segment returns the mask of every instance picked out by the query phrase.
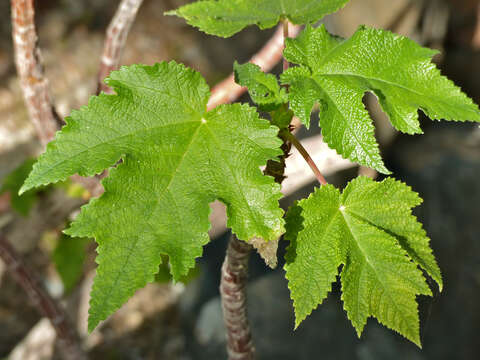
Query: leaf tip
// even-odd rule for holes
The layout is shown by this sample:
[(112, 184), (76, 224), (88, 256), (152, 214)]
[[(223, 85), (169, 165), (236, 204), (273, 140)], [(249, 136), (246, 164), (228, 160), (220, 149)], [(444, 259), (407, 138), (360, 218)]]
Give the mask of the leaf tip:
[(375, 171), (376, 170), (381, 173), (385, 175), (390, 175), (393, 173), (389, 170), (388, 170), (386, 166), (382, 163), (381, 164), (375, 167)]
[(30, 185), (25, 182), (19, 190), (18, 193), (19, 197), (20, 196), (32, 188), (33, 186)]
[(422, 345), (420, 337), (419, 330), (415, 332), (416, 333), (412, 335), (414, 336), (407, 336), (401, 333), (400, 334), (404, 336), (413, 343), (420, 349), (422, 349)]
[(177, 10), (176, 9), (174, 10), (165, 11), (164, 14), (163, 12), (164, 16), (180, 16)]
[(301, 324), (305, 318), (305, 316), (300, 316), (295, 310), (295, 320), (294, 331), (296, 331)]
[(87, 328), (88, 334), (91, 334), (97, 327), (100, 322), (99, 319), (94, 316), (90, 313), (89, 312), (88, 324)]
[(357, 326), (357, 325), (352, 323), (355, 329), (356, 334), (359, 340), (360, 339), (361, 339), (362, 334), (363, 332), (364, 326)]

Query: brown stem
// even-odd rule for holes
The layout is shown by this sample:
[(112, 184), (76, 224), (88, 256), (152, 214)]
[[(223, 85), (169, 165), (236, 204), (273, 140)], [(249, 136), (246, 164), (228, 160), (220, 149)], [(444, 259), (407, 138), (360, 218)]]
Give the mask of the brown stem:
[[(268, 72), (282, 59), (283, 55), (284, 42), (283, 39), (283, 25), (280, 25), (274, 35), (265, 45), (261, 50), (250, 59), (251, 62), (261, 67), (264, 72)], [(207, 107), (210, 110), (224, 103), (230, 103), (234, 101), (246, 91), (246, 87), (242, 87), (235, 83), (233, 73), (231, 75), (214, 87), (213, 87)], [(302, 28), (300, 26), (290, 25), (290, 37), (296, 37)]]
[(68, 320), (67, 316), (63, 309), (45, 290), (40, 284), (33, 272), (29, 269), (3, 235), (0, 235), (0, 257), (6, 265), (6, 268), (18, 285), (22, 287), (29, 297), (33, 304), (41, 314), (50, 320), (57, 333), (59, 349), (62, 353), (64, 359), (73, 360), (82, 360), (86, 359), (85, 355), (81, 348), (78, 338), (74, 329)]
[[(37, 45), (37, 37), (34, 18), (34, 4), (33, 0), (11, 0), (11, 13), (13, 45), (15, 53), (15, 62), (22, 90), (31, 121), (33, 122), (38, 137), (40, 141), (44, 146), (54, 138), (57, 131), (64, 122), (59, 118), (53, 106), (49, 92), (48, 85), (48, 81), (44, 76), (43, 65), (41, 59), (40, 51)], [(76, 176), (76, 181), (85, 186), (92, 194), (99, 195), (101, 192), (101, 186), (98, 180), (93, 182), (81, 177)]]
[(48, 81), (44, 76), (42, 60), (39, 48), (37, 46), (37, 37), (34, 19), (34, 7), (33, 0), (11, 0), (11, 11), (13, 43), (15, 55), (15, 62), (28, 111), (41, 143), (45, 146), (54, 136), (60, 122), (53, 107), (48, 88)]
[(326, 185), (327, 183), (325, 178), (318, 168), (314, 161), (311, 157), (307, 151), (291, 132), (285, 129), (286, 130), (281, 131), (280, 135), (284, 140), (289, 142), (295, 146), (310, 167), (321, 185)]
[[(282, 21), (283, 25), (283, 50), (285, 49), (286, 45), (286, 39), (289, 38), (289, 22), (286, 18)], [(289, 63), (283, 55), (283, 51), (282, 50), (283, 64), (283, 71), (285, 71), (289, 68), (290, 64)]]
[(119, 65), (121, 56), (123, 52), (128, 34), (137, 14), (139, 8), (144, 0), (122, 0), (107, 30), (98, 77), (98, 81), (97, 94), (102, 91), (106, 93), (110, 93), (113, 91), (104, 83), (104, 79), (110, 74), (110, 72), (117, 69)]
[(246, 303), (246, 285), (248, 274), (248, 261), (252, 246), (245, 242), (240, 240), (234, 235), (232, 235), (227, 250), (225, 259), (222, 267), (220, 291), (222, 302), (223, 316), (227, 333), (227, 348), (229, 360), (250, 360), (254, 359), (255, 350), (253, 344), (247, 316)]

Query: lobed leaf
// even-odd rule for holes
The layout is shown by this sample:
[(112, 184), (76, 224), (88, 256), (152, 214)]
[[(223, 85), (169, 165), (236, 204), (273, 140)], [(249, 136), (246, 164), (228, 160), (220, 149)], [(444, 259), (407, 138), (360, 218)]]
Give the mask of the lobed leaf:
[(359, 177), (348, 184), (342, 194), (329, 184), (317, 190), (307, 199), (301, 201), (287, 212), (286, 238), (291, 241), (287, 250), (285, 270), (295, 309), (297, 326), (325, 299), (338, 273), (339, 266), (344, 265), (341, 271), (342, 297), (349, 318), (360, 336), (368, 318), (373, 315), (384, 325), (398, 332), (420, 346), (418, 313), (416, 295), (432, 295), (419, 267), (431, 276), (442, 290), (442, 280), (440, 271), (429, 246), (429, 239), (421, 225), (411, 213), (411, 209), (421, 203), (421, 199), (405, 184), (390, 178), (379, 183), (365, 177)]
[(343, 156), (351, 160), (373, 168), (383, 173), (389, 173), (382, 161), (374, 135), (374, 129), (371, 119), (362, 102), (365, 92), (369, 91), (375, 94), (394, 127), (400, 131), (410, 134), (422, 133), (418, 119), (418, 108), (432, 119), (441, 120), (480, 121), (480, 112), (477, 106), (435, 67), (431, 60), (436, 51), (423, 48), (410, 39), (386, 31), (362, 27), (349, 39), (344, 40), (329, 34), (323, 25), (318, 28), (307, 27), (297, 39), (287, 39), (284, 55), (290, 62), (300, 65), (287, 70), (281, 77), (282, 83), (290, 85), (290, 107), (308, 128), (310, 121), (310, 115), (315, 104), (320, 102), (320, 123), (325, 141)]
[(202, 31), (208, 34), (224, 37), (229, 37), (239, 32), (249, 25), (258, 25), (260, 29), (265, 29), (273, 27), (284, 17), (294, 24), (305, 24), (318, 21), (326, 15), (335, 12), (344, 7), (350, 0), (202, 0), (183, 6), (178, 9), (167, 12), (166, 15), (175, 15), (184, 18), (189, 24), (198, 28)]
[(209, 112), (205, 111), (210, 90), (200, 74), (172, 61), (151, 66), (133, 65), (111, 73), (106, 82), (116, 91), (116, 95), (101, 94), (90, 99), (89, 104), (66, 119), (67, 124), (49, 145), (23, 186), (22, 191), (43, 184), (55, 182), (77, 173), (83, 176), (92, 176), (120, 162), (103, 181), (105, 193), (85, 206), (77, 218), (65, 232), (71, 236), (95, 238), (98, 244), (98, 268), (91, 295), (89, 325), (90, 330), (123, 304), (137, 289), (152, 281), (161, 261), (162, 254), (168, 255), (174, 279), (178, 280), (195, 265), (195, 258), (202, 254), (202, 248), (208, 241), (209, 217), (209, 203), (218, 198), (227, 205), (228, 224), (240, 239), (247, 241), (255, 237), (271, 240), (277, 239), (284, 231), (282, 215), (283, 211), (279, 208), (280, 188), (271, 177), (263, 176), (260, 166), (282, 154), (276, 128), (260, 118), (254, 108), (238, 104), (221, 106)]

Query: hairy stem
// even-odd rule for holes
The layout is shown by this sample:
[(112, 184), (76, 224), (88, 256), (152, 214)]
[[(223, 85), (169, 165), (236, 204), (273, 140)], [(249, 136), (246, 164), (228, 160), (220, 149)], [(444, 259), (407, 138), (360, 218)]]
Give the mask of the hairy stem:
[(7, 270), (15, 281), (26, 293), (33, 304), (41, 314), (49, 319), (56, 331), (58, 339), (59, 348), (62, 353), (64, 359), (73, 360), (84, 360), (86, 357), (81, 347), (76, 333), (73, 326), (69, 322), (66, 314), (63, 309), (43, 288), (33, 272), (29, 269), (3, 235), (0, 235), (0, 257), (6, 265)]
[(248, 262), (250, 253), (252, 249), (251, 245), (238, 239), (235, 235), (232, 235), (227, 250), (226, 257), (222, 266), (220, 292), (222, 301), (223, 316), (227, 332), (227, 348), (229, 360), (250, 360), (254, 359), (255, 350), (253, 344), (247, 316), (246, 303), (246, 285), (248, 274)]
[[(261, 67), (264, 72), (269, 72), (283, 57), (284, 40), (283, 25), (280, 25), (273, 36), (264, 46), (261, 50), (250, 59), (251, 62)], [(207, 107), (210, 110), (221, 104), (233, 102), (245, 92), (246, 88), (235, 83), (233, 72), (232, 74), (213, 88), (211, 94)], [(296, 37), (299, 33), (302, 27), (298, 26), (290, 25), (290, 37)]]
[(48, 87), (48, 81), (44, 76), (43, 66), (40, 51), (37, 45), (37, 35), (35, 27), (34, 14), (34, 4), (33, 0), (11, 0), (11, 12), (13, 44), (15, 55), (15, 62), (26, 105), (31, 119), (36, 129), (37, 134), (42, 144), (45, 145), (54, 137), (58, 127), (61, 123), (53, 107)]
[(322, 186), (328, 184), (325, 178), (318, 168), (314, 161), (311, 157), (307, 151), (303, 146), (291, 132), (285, 129), (281, 131), (280, 136), (286, 141), (290, 142), (300, 153), (312, 170), (316, 177), (318, 181)]
[(122, 0), (107, 30), (98, 77), (98, 83), (97, 94), (102, 91), (106, 93), (110, 93), (113, 91), (104, 83), (104, 79), (110, 74), (110, 72), (117, 69), (119, 65), (121, 56), (123, 52), (128, 34), (137, 14), (139, 8), (144, 0)]

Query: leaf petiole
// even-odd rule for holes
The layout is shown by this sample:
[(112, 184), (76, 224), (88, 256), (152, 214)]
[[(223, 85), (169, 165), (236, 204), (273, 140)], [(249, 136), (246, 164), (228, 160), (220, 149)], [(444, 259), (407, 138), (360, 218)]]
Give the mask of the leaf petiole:
[(317, 166), (312, 158), (307, 151), (294, 135), (287, 129), (282, 129), (279, 134), (282, 139), (291, 143), (294, 145), (303, 157), (315, 175), (318, 181), (322, 185), (326, 185), (328, 183), (323, 175)]

